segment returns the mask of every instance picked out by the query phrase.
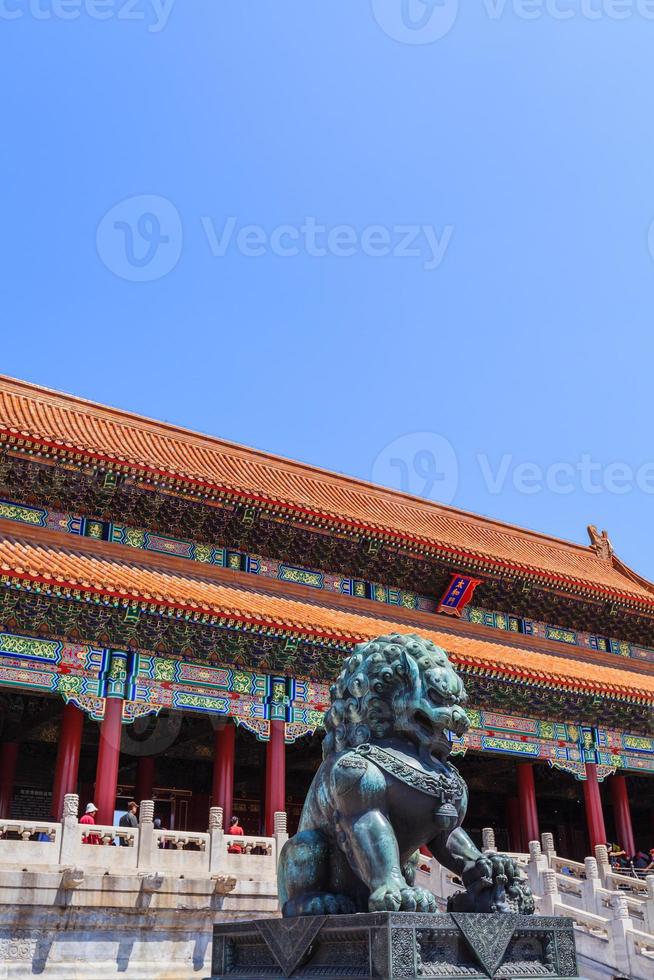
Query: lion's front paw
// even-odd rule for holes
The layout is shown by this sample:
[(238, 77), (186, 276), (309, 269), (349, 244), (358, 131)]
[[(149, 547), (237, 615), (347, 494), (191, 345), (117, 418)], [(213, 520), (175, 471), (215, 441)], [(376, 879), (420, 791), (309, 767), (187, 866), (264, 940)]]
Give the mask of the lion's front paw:
[(427, 890), (417, 887), (402, 887), (394, 885), (384, 885), (375, 890), (370, 896), (368, 905), (371, 912), (378, 911), (404, 911), (437, 912), (437, 905), (435, 896)]
[(373, 912), (378, 911), (399, 911), (402, 903), (401, 890), (399, 886), (393, 884), (391, 885), (382, 885), (370, 894), (368, 905), (369, 911)]
[(402, 900), (401, 911), (408, 911), (429, 912), (434, 913), (438, 910), (435, 896), (427, 890), (419, 887), (410, 887), (401, 890)]

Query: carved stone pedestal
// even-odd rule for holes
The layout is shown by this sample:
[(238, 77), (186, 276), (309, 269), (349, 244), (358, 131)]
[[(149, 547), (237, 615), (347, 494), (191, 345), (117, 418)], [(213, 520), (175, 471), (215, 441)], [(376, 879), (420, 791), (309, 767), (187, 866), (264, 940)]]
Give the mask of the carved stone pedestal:
[(353, 978), (364, 980), (424, 980), (428, 978), (481, 980), (485, 978), (520, 980), (538, 977), (560, 980), (578, 977), (572, 921), (564, 918), (489, 914), (368, 913), (364, 914), (261, 920), (214, 925), (212, 980), (254, 980), (291, 978), (295, 980)]

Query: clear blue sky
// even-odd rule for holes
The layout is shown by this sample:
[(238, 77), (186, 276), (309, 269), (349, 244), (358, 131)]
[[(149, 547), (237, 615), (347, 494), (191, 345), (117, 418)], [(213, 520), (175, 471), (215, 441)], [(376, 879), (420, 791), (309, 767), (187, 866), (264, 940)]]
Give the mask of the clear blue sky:
[(66, 0), (0, 0), (0, 67), (3, 95), (0, 170), (3, 204), (0, 237), (3, 372), (323, 466), (442, 497), (458, 506), (583, 542), (589, 521), (607, 528), (620, 556), (654, 580), (654, 443), (651, 432), (654, 265), (647, 241), (653, 213), (654, 12), (645, 0), (548, 0), (542, 6), (499, 0), (393, 0)]

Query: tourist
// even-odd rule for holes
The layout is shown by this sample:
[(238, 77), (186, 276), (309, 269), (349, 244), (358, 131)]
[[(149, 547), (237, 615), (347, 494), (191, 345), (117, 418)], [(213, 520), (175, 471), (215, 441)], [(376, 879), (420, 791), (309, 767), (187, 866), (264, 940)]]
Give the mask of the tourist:
[[(233, 816), (231, 819), (229, 828), (226, 834), (233, 836), (244, 836), (244, 830), (240, 825), (237, 816)], [(228, 853), (243, 853), (243, 848), (240, 843), (231, 842), (228, 847)]]
[[(161, 818), (157, 816), (154, 819), (154, 830), (157, 831), (166, 830), (163, 827)], [(164, 837), (157, 837), (157, 847), (160, 849), (168, 849), (168, 844)]]
[(636, 871), (642, 871), (648, 868), (652, 859), (650, 854), (644, 851), (639, 849), (633, 857), (633, 866)]
[(628, 866), (628, 857), (625, 850), (618, 844), (607, 842), (606, 846), (610, 863), (613, 868), (620, 868)]
[[(89, 802), (86, 807), (85, 813), (80, 820), (80, 824), (85, 825), (96, 825), (95, 815), (97, 812), (97, 808), (93, 802)], [(82, 843), (89, 844), (97, 845), (101, 844), (101, 840), (98, 834), (90, 833), (82, 837)]]
[[(119, 826), (123, 827), (138, 828), (138, 821), (137, 817), (138, 805), (135, 801), (129, 801), (127, 811), (120, 819)], [(120, 837), (120, 846), (129, 846), (126, 838)]]
[[(41, 842), (49, 843), (52, 839), (49, 832), (43, 830), (38, 832), (35, 837), (36, 841)], [(53, 824), (57, 823), (56, 818), (51, 815), (49, 819), (49, 823)]]

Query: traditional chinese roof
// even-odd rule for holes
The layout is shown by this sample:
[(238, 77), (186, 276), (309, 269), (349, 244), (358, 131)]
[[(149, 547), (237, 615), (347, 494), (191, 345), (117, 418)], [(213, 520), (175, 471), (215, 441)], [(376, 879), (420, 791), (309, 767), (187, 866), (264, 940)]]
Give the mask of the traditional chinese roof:
[(274, 582), (252, 586), (247, 576), (231, 574), (220, 568), (205, 568), (201, 574), (190, 574), (184, 560), (166, 556), (144, 556), (135, 561), (128, 547), (83, 539), (74, 547), (61, 546), (58, 533), (44, 529), (27, 529), (17, 537), (14, 525), (0, 519), (0, 579), (5, 586), (18, 585), (38, 592), (96, 601), (139, 604), (151, 612), (177, 610), (230, 627), (285, 634), (345, 648), (385, 632), (419, 632), (447, 650), (455, 663), (467, 670), (552, 687), (600, 694), (654, 704), (654, 676), (635, 669), (620, 669), (587, 659), (580, 652), (575, 659), (567, 649), (564, 657), (548, 652), (545, 646), (490, 641), (468, 624), (458, 624), (456, 633), (430, 616), (397, 609), (384, 616), (370, 614), (348, 597), (305, 598), (302, 589)]
[(383, 538), (405, 548), (431, 552), (453, 563), (498, 575), (526, 577), (567, 592), (596, 596), (641, 609), (654, 609), (654, 586), (631, 571), (612, 554), (595, 547), (575, 544), (292, 461), (22, 382), (0, 376), (0, 440), (42, 455), (60, 456), (131, 474), (145, 482), (192, 488), (202, 495), (238, 500), (317, 526), (331, 526), (345, 532)]

